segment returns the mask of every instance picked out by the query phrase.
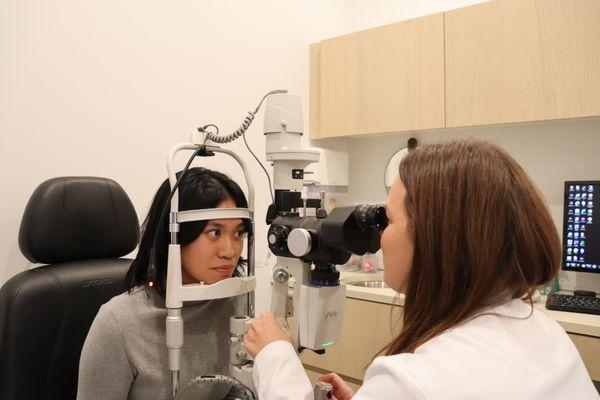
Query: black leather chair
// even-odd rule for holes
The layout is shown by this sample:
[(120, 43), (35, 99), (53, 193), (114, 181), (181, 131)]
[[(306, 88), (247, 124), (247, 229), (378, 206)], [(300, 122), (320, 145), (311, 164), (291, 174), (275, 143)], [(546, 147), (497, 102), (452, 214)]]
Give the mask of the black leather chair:
[(28, 203), (21, 222), (18, 243), (24, 256), (33, 262), (50, 264), (19, 273), (4, 284), (0, 290), (0, 400), (67, 400), (76, 398), (79, 360), (81, 349), (91, 324), (100, 306), (114, 296), (125, 291), (124, 277), (132, 260), (119, 258), (135, 249), (139, 235), (139, 225), (134, 208), (129, 198), (120, 186), (110, 179), (91, 177), (66, 177), (47, 180), (36, 189)]

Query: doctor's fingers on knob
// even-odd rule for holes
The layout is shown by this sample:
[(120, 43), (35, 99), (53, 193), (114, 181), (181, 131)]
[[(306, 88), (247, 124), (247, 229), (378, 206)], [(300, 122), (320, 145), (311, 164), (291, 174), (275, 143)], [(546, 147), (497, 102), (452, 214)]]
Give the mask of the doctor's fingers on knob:
[(275, 341), (282, 340), (291, 342), (291, 337), (277, 322), (273, 314), (269, 313), (265, 313), (253, 321), (247, 333), (244, 337), (244, 346), (250, 353), (254, 357), (267, 345)]
[(256, 356), (260, 350), (257, 345), (256, 343), (255, 336), (256, 338), (256, 333), (252, 327), (250, 327), (245, 335), (244, 334), (243, 341), (243, 345), (244, 347), (249, 353), (252, 357), (256, 357)]
[(352, 398), (355, 394), (355, 392), (340, 376), (335, 373), (330, 373), (320, 377), (319, 381), (330, 383), (333, 387), (334, 397), (337, 400), (348, 400)]
[(278, 323), (274, 315), (274, 314), (267, 312), (254, 320), (251, 326), (256, 331), (258, 335), (265, 338), (272, 339), (271, 341), (278, 340), (286, 340), (291, 342), (291, 337), (289, 333)]

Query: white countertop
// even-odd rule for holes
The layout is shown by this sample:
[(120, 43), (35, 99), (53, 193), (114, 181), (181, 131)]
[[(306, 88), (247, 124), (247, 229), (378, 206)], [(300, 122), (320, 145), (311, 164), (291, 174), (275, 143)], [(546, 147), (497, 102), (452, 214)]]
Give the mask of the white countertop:
[[(398, 293), (392, 289), (386, 288), (373, 288), (354, 286), (347, 283), (361, 281), (383, 281), (383, 270), (373, 273), (340, 271), (341, 281), (347, 284), (347, 297), (362, 300), (404, 306), (404, 295)], [(596, 315), (548, 310), (545, 307), (545, 297), (542, 297), (533, 304), (538, 309), (558, 322), (566, 332), (591, 336), (600, 338), (600, 315)]]
[(404, 294), (397, 293), (395, 290), (388, 288), (371, 288), (355, 286), (347, 284), (351, 282), (364, 281), (383, 281), (383, 271), (380, 270), (372, 273), (358, 272), (352, 272), (340, 271), (340, 279), (342, 283), (346, 283), (347, 291), (346, 297), (388, 304), (392, 304), (402, 306), (404, 305)]

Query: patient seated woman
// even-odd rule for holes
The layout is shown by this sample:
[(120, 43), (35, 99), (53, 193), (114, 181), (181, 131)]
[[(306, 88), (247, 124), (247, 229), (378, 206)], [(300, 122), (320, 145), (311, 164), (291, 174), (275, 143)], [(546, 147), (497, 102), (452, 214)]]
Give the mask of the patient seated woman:
[[(165, 334), (165, 320), (167, 313), (165, 301), (167, 266), (167, 252), (169, 241), (168, 218), (160, 216), (170, 193), (170, 183), (166, 179), (157, 191), (144, 224), (138, 253), (129, 270), (126, 278), (127, 292), (115, 297), (101, 307), (91, 327), (81, 354), (77, 400), (131, 400), (170, 399), (172, 395), (172, 378), (169, 370)], [(249, 224), (241, 219), (225, 219), (184, 223), (180, 225), (179, 242), (181, 246), (182, 280), (184, 284), (203, 282), (209, 285), (233, 276), (239, 276), (245, 264), (241, 256)], [(185, 343), (182, 355), (180, 377), (182, 384), (199, 375), (228, 374), (229, 346), (229, 317), (244, 313), (245, 296), (203, 301), (183, 305), (182, 316), (184, 320)], [(224, 174), (201, 168), (190, 168), (179, 185), (179, 210), (237, 207), (246, 208), (248, 204), (243, 192), (237, 184)], [(156, 253), (156, 278), (150, 279), (148, 269), (155, 232), (157, 236)]]

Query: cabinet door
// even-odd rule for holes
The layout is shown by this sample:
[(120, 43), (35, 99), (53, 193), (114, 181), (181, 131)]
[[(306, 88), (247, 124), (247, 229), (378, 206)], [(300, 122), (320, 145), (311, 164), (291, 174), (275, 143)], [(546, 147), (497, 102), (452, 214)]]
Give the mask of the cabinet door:
[(451, 127), (580, 117), (600, 115), (600, 9), (600, 2), (596, 0), (498, 0), (445, 13), (446, 73), (446, 126)]
[(344, 317), (341, 336), (337, 343), (326, 350), (325, 355), (319, 355), (309, 350), (303, 351), (300, 358), (309, 370), (311, 366), (323, 371), (332, 371), (359, 381), (363, 380), (366, 369), (375, 355), (395, 337), (394, 332), (399, 332), (402, 307), (347, 298), (345, 305)]
[(361, 128), (360, 121), (365, 115), (360, 115), (361, 100), (360, 85), (359, 77), (360, 73), (359, 37), (357, 33), (326, 40), (320, 43), (320, 76), (316, 79), (320, 79), (320, 137), (332, 137), (345, 136), (359, 132)]
[(318, 71), (318, 77), (311, 73), (311, 81), (318, 79), (320, 88), (319, 107), (320, 118), (319, 137), (330, 137), (436, 128), (444, 128), (444, 84), (443, 13), (415, 19), (326, 40), (320, 43), (318, 58), (321, 63), (313, 68)]

